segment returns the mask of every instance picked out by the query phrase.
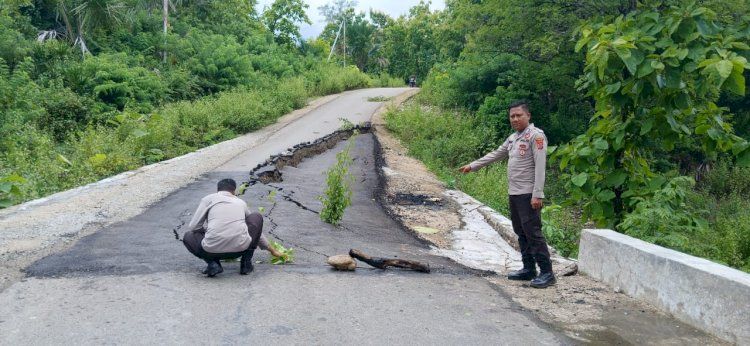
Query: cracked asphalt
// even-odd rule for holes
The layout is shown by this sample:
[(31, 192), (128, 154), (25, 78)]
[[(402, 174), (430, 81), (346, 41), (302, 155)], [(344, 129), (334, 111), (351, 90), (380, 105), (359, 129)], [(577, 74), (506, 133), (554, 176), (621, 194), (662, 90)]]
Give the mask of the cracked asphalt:
[[(238, 275), (239, 262), (224, 263), (225, 272), (212, 279), (199, 274), (205, 263), (191, 256), (177, 239), (202, 196), (214, 192), (216, 180), (227, 177), (246, 181), (251, 167), (274, 152), (250, 150), (156, 202), (139, 215), (105, 227), (85, 237), (66, 250), (41, 259), (25, 269), (26, 277), (0, 293), (0, 344), (237, 344), (282, 342), (296, 344), (570, 344), (574, 343), (527, 312), (477, 272), (430, 253), (430, 249), (391, 219), (378, 204), (379, 181), (375, 164), (373, 135), (363, 134), (356, 136), (351, 171), (355, 178), (353, 201), (339, 228), (321, 222), (317, 213), (322, 206), (318, 198), (325, 186), (325, 170), (335, 162), (335, 153), (343, 149), (344, 141), (323, 154), (302, 161), (297, 167), (286, 166), (282, 171), (282, 181), (265, 185), (256, 183), (242, 197), (252, 208), (262, 210), (265, 215), (264, 233), (296, 250), (295, 264), (279, 266), (269, 264), (268, 252), (256, 251), (256, 270), (249, 276)], [(335, 272), (325, 264), (326, 256), (346, 253), (353, 247), (373, 256), (412, 259), (430, 263), (433, 273), (427, 274), (401, 270), (378, 270), (361, 263), (355, 272)], [(359, 113), (371, 114), (372, 107)]]

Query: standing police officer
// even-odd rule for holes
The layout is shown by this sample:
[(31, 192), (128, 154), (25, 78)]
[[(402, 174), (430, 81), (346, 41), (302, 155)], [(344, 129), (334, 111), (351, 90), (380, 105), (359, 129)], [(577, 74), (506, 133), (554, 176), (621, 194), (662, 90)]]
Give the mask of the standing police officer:
[[(545, 175), (547, 139), (542, 130), (530, 123), (531, 114), (525, 101), (516, 101), (508, 107), (510, 123), (515, 131), (498, 149), (471, 163), (460, 168), (461, 173), (473, 172), (498, 160), (508, 159), (508, 189), (511, 218), (514, 231), (517, 235), (524, 268), (508, 273), (509, 280), (531, 280), (531, 286), (537, 288), (545, 288), (556, 283), (545, 238), (542, 232), (541, 213)], [(535, 263), (539, 266), (540, 274), (537, 276)]]

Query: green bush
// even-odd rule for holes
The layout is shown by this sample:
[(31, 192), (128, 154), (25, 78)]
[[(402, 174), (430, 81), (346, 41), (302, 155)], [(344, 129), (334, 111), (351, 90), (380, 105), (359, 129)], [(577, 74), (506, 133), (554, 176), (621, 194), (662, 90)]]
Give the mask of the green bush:
[(246, 53), (246, 49), (231, 36), (217, 35), (208, 35), (195, 31), (184, 39), (189, 43), (184, 51), (179, 52), (180, 56), (186, 59), (186, 66), (190, 69), (191, 73), (199, 77), (198, 83), (203, 92), (207, 94), (227, 90), (240, 85), (249, 85), (253, 70), (250, 56)]
[(402, 79), (393, 77), (385, 73), (381, 73), (374, 77), (371, 84), (372, 87), (403, 87), (407, 85)]
[(750, 196), (750, 167), (738, 167), (727, 159), (723, 159), (708, 166), (708, 172), (700, 183), (700, 187), (711, 195), (718, 197), (725, 197), (733, 194)]
[(331, 64), (321, 64), (316, 67), (306, 72), (305, 77), (308, 83), (308, 89), (313, 91), (315, 95), (324, 95), (336, 93), (346, 90), (368, 87), (372, 84), (370, 77), (360, 71), (354, 66), (349, 66), (343, 67)]
[[(714, 252), (709, 254), (708, 258), (713, 259), (746, 272), (750, 272), (750, 215), (748, 212), (750, 205), (746, 194), (739, 194), (733, 193), (717, 203), (715, 211), (713, 214), (710, 230), (704, 239), (696, 239), (696, 242), (707, 244), (717, 244), (714, 248)], [(703, 195), (703, 198), (708, 199), (711, 197)]]
[(149, 111), (162, 102), (167, 92), (167, 87), (161, 79), (155, 73), (140, 66), (129, 66), (135, 63), (124, 53), (116, 54), (101, 54), (64, 67), (63, 73), (65, 84), (77, 93), (88, 96), (107, 106), (101, 108), (102, 111), (117, 110), (123, 110), (126, 106), (139, 111)]
[(545, 206), (542, 210), (543, 232), (549, 244), (552, 244), (555, 249), (564, 257), (574, 258), (578, 256), (578, 245), (580, 238), (580, 233), (583, 227), (582, 223), (573, 214), (571, 209), (563, 208), (561, 205), (554, 205)]
[(691, 205), (687, 203), (689, 194), (695, 184), (691, 177), (677, 177), (671, 179), (663, 188), (655, 192), (652, 198), (644, 199), (638, 199), (636, 209), (624, 217), (623, 222), (618, 225), (618, 230), (634, 237), (663, 246), (690, 253), (701, 253), (703, 245), (691, 241), (701, 234), (706, 232), (708, 228), (707, 222), (700, 217), (701, 211), (692, 209)]
[(338, 225), (342, 219), (345, 210), (351, 203), (353, 176), (349, 171), (352, 162), (349, 153), (354, 143), (356, 136), (352, 136), (344, 149), (336, 155), (336, 163), (327, 170), (326, 188), (323, 196), (318, 196), (323, 205), (320, 215), (321, 220), (329, 224)]

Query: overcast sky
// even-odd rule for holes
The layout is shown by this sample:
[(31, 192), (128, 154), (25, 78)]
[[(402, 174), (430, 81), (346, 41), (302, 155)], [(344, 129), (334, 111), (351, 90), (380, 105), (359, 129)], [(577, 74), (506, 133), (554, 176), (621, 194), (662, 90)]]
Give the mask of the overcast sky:
[[(357, 12), (368, 12), (372, 8), (386, 13), (393, 17), (397, 17), (403, 14), (408, 14), (408, 9), (419, 3), (419, 0), (359, 0), (356, 9)], [(307, 10), (308, 16), (312, 22), (312, 25), (302, 24), (300, 28), (303, 38), (317, 37), (321, 32), (325, 26), (324, 19), (320, 15), (317, 8), (326, 4), (331, 0), (304, 0), (310, 6)], [(432, 0), (430, 6), (431, 10), (444, 9), (444, 0)], [(269, 6), (274, 0), (258, 0), (258, 11), (261, 12), (265, 6)]]

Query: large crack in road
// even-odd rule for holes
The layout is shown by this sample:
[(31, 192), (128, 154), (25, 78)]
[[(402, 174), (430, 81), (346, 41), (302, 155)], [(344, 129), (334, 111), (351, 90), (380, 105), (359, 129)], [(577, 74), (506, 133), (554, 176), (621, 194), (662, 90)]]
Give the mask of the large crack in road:
[[(140, 336), (152, 341), (221, 340), (233, 343), (248, 338), (283, 341), (334, 343), (376, 340), (394, 344), (407, 339), (423, 343), (490, 343), (505, 342), (564, 343), (568, 340), (540, 322), (531, 314), (518, 308), (507, 298), (478, 276), (485, 275), (430, 253), (430, 249), (386, 214), (381, 205), (382, 183), (376, 163), (376, 140), (366, 130), (358, 129), (359, 135), (353, 138), (351, 171), (357, 175), (352, 202), (338, 228), (324, 223), (318, 218), (327, 170), (336, 160), (336, 156), (352, 133), (339, 133), (293, 147), (251, 170), (211, 172), (160, 200), (135, 217), (105, 227), (79, 240), (70, 248), (37, 261), (26, 269), (26, 279), (9, 288), (0, 298), (0, 315), (4, 316), (0, 329), (3, 340), (75, 340), (80, 343), (117, 342)], [(216, 181), (226, 177), (248, 182), (249, 186), (242, 198), (265, 215), (268, 235), (298, 250), (294, 265), (270, 266), (267, 253), (258, 251), (255, 260), (263, 261), (248, 278), (236, 274), (239, 263), (225, 263), (225, 272), (212, 280), (200, 274), (204, 264), (187, 252), (178, 240), (200, 199), (215, 190)], [(361, 269), (353, 273), (335, 273), (324, 263), (326, 256), (348, 253), (352, 247), (374, 256), (410, 259), (431, 264), (431, 275), (398, 270)], [(342, 324), (329, 316), (339, 316), (346, 321), (357, 321), (346, 336), (337, 332)], [(45, 325), (43, 333), (21, 326), (32, 319)], [(233, 319), (238, 326), (211, 323), (211, 321)], [(206, 325), (213, 325), (211, 336), (203, 334)], [(275, 311), (294, 312), (279, 315)], [(243, 309), (226, 309), (236, 305)]]

